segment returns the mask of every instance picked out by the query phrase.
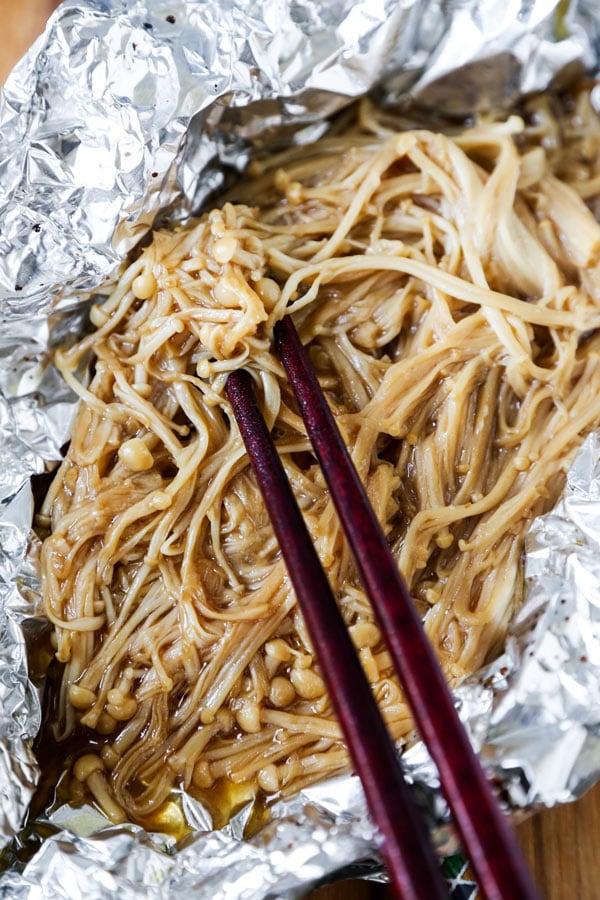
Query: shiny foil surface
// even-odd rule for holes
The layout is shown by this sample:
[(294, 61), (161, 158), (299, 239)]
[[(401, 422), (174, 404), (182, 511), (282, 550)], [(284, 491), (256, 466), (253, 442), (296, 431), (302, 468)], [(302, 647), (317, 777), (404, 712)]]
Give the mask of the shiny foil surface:
[[(508, 108), (524, 93), (562, 84), (584, 71), (597, 72), (600, 23), (595, 0), (421, 0), (217, 0), (211, 3), (189, 0), (67, 0), (53, 15), (46, 30), (8, 80), (0, 110), (0, 836), (9, 865), (0, 877), (0, 898), (211, 898), (293, 898), (340, 871), (377, 873), (377, 834), (369, 824), (359, 783), (355, 777), (337, 778), (275, 805), (270, 823), (249, 840), (243, 837), (249, 809), (215, 832), (207, 811), (187, 796), (181, 802), (194, 832), (179, 844), (132, 826), (109, 827), (93, 808), (53, 810), (43, 823), (44, 840), (34, 854), (17, 853), (15, 842), (40, 775), (31, 747), (41, 719), (39, 689), (29, 680), (25, 638), (40, 629), (36, 538), (32, 531), (32, 477), (52, 470), (69, 435), (75, 401), (50, 363), (51, 349), (82, 332), (89, 298), (107, 292), (125, 256), (158, 220), (180, 220), (201, 207), (258, 150), (314, 140), (327, 129), (326, 118), (369, 90), (382, 102), (463, 116), (484, 108)], [(600, 777), (600, 438), (590, 437), (571, 471), (564, 498), (552, 513), (537, 520), (528, 539), (526, 602), (513, 622), (503, 657), (457, 689), (457, 704), (481, 757), (512, 811), (573, 800)], [(453, 847), (445, 810), (427, 754), (418, 743), (403, 758), (441, 852)]]

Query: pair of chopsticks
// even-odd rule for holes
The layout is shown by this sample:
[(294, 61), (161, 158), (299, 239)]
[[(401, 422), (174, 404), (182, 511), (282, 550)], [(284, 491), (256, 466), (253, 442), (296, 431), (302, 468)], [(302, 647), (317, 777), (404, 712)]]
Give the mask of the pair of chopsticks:
[[(441, 786), (484, 896), (491, 900), (537, 900), (537, 893), (506, 820), (494, 796), (456, 712), (452, 697), (413, 603), (290, 318), (286, 316), (275, 328), (275, 343), (365, 587), (419, 731), (438, 770)], [(438, 862), (430, 844), (426, 828), (405, 781), (396, 750), (379, 711), (256, 400), (251, 376), (243, 370), (229, 375), (226, 390), (260, 488), (357, 774), (361, 779), (370, 812), (384, 839), (381, 850), (397, 894), (408, 900), (434, 900), (447, 897)]]

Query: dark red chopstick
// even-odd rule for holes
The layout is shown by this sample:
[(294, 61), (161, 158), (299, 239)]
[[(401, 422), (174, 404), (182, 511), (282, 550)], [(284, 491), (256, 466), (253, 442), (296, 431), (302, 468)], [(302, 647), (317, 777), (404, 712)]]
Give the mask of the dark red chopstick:
[(419, 730), (438, 769), (442, 789), (484, 895), (490, 900), (535, 900), (539, 897), (507, 821), (498, 804), (456, 712), (451, 695), (396, 562), (393, 557), (290, 318), (286, 316), (275, 328), (276, 346), (297, 400), (310, 439), (327, 482), (339, 516)]
[(392, 880), (400, 896), (409, 900), (440, 900), (447, 897), (439, 866), (429, 842), (423, 821), (404, 780), (397, 753), (383, 721), (292, 491), (255, 398), (251, 376), (246, 371), (236, 371), (229, 376), (225, 392), (231, 404), (303, 613), (318, 660), (356, 771), (360, 776), (371, 813), (384, 838), (382, 852)]

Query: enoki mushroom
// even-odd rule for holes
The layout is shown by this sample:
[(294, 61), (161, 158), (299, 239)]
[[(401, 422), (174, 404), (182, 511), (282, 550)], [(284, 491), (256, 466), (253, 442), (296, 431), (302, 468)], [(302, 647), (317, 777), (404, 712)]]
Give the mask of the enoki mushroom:
[[(395, 739), (406, 738), (413, 726), (278, 360), (271, 350), (272, 325), (288, 311), (293, 316), (448, 679), (454, 684), (498, 651), (521, 592), (523, 539), (530, 521), (554, 502), (578, 445), (600, 423), (599, 274), (600, 228), (586, 204), (600, 187), (595, 161), (598, 128), (577, 136), (542, 106), (527, 129), (521, 119), (484, 123), (450, 137), (423, 130), (399, 131), (391, 119), (364, 103), (354, 122), (311, 147), (292, 150), (253, 166), (232, 201), (182, 228), (159, 232), (123, 274), (111, 297), (91, 312), (94, 332), (56, 355), (57, 366), (81, 399), (69, 449), (38, 516), (43, 544), (43, 591), (46, 614), (56, 629), (56, 657), (64, 665), (55, 730), (64, 739), (80, 724), (97, 733), (101, 748), (77, 763), (75, 775), (110, 817), (144, 822), (179, 788), (202, 794), (226, 782), (281, 796), (348, 767), (347, 758), (283, 563), (224, 393), (227, 373), (243, 365), (255, 376), (266, 418), (373, 689)], [(88, 357), (92, 360), (89, 384), (77, 376)]]

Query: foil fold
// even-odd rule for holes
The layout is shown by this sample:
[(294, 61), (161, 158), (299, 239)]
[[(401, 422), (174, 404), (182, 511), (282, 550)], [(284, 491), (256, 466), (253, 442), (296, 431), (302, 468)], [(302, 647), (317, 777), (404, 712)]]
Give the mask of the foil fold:
[[(239, 173), (253, 153), (314, 140), (327, 129), (327, 119), (363, 93), (373, 90), (379, 102), (462, 117), (484, 108), (508, 108), (521, 94), (563, 84), (577, 72), (597, 72), (600, 23), (594, 0), (565, 3), (558, 0), (358, 0), (221, 0), (210, 5), (192, 0), (66, 0), (9, 79), (0, 108), (0, 792), (0, 847), (18, 834), (40, 774), (31, 748), (42, 717), (37, 689), (28, 678), (26, 635), (39, 603), (31, 478), (52, 469), (69, 434), (75, 401), (49, 362), (52, 348), (82, 333), (89, 298), (107, 292), (124, 258), (157, 221), (184, 219)], [(511, 811), (573, 800), (600, 777), (600, 561), (600, 437), (590, 437), (571, 471), (564, 499), (551, 514), (536, 521), (528, 541), (526, 601), (513, 622), (503, 656), (457, 689), (456, 700), (473, 742)], [(43, 824), (52, 833), (27, 863), (14, 863), (0, 878), (1, 898), (173, 898), (292, 898), (339, 872), (378, 873), (377, 834), (369, 822), (358, 779), (348, 776), (319, 785), (273, 808), (271, 821), (253, 837), (244, 838), (250, 810), (243, 811), (224, 830), (214, 832), (208, 812), (189, 797), (181, 800), (194, 831), (180, 845), (132, 826), (106, 827), (97, 811), (58, 808)], [(423, 746), (417, 743), (402, 759), (441, 853), (455, 846), (436, 776)]]

